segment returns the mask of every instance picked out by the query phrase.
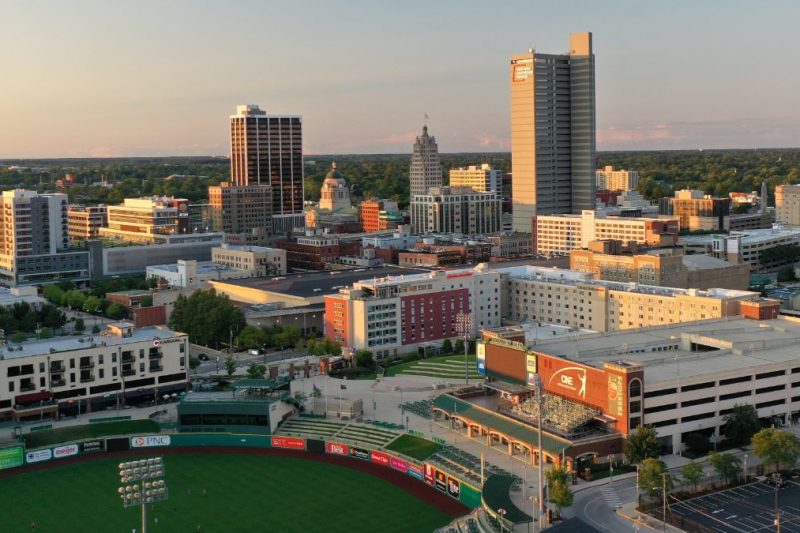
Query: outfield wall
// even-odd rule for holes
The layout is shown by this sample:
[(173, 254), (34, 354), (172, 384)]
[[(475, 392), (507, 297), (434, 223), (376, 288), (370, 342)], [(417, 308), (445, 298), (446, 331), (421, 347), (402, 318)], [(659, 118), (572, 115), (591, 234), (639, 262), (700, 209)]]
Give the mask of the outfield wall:
[(26, 451), (23, 444), (0, 449), (0, 471), (36, 464), (57, 463), (59, 459), (107, 452), (142, 451), (147, 450), (157, 453), (158, 449), (189, 447), (230, 447), (283, 449), (347, 457), (355, 461), (364, 461), (399, 472), (426, 484), (447, 495), (469, 508), (481, 507), (481, 493), (480, 489), (427, 463), (406, 457), (401, 454), (365, 446), (357, 446), (336, 441), (284, 436), (270, 436), (250, 434), (212, 433), (179, 433), (97, 438), (78, 442)]

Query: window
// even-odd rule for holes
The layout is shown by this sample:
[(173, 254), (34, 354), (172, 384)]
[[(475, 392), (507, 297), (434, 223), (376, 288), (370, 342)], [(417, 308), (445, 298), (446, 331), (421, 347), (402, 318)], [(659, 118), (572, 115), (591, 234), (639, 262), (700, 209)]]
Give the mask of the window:
[(674, 403), (668, 404), (660, 406), (645, 408), (644, 413), (647, 414), (665, 411), (668, 410), (674, 409), (678, 406)]
[(9, 392), (14, 392), (15, 388), (15, 382), (13, 381), (9, 381), (9, 385), (8, 386)]
[(640, 412), (641, 410), (641, 401), (639, 400), (634, 400), (636, 401), (631, 401), (629, 407), (629, 412), (633, 413)]
[(641, 381), (637, 378), (631, 380), (629, 384), (629, 397), (637, 397), (641, 396), (642, 390), (642, 385)]
[(644, 398), (649, 398), (661, 396), (666, 395), (674, 394), (677, 392), (676, 388), (668, 388), (670, 389), (665, 389), (650, 391), (644, 394)]
[(145, 371), (145, 365), (144, 363), (140, 363), (139, 367), (139, 371), (140, 373), (144, 373)]
[(685, 392), (707, 388), (714, 387), (714, 382), (706, 382), (702, 383), (694, 384), (683, 386), (681, 390)]

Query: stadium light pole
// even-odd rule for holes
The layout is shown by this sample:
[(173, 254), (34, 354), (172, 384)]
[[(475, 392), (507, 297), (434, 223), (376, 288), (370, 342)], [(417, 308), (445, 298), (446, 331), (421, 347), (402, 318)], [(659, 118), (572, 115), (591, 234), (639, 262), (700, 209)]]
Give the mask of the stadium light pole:
[(468, 369), (468, 359), (469, 335), (472, 324), (472, 315), (469, 313), (459, 313), (456, 317), (457, 332), (464, 337), (464, 353), (465, 375), (465, 383), (469, 384)]
[(162, 456), (119, 463), (120, 486), (118, 492), (125, 508), (140, 505), (142, 522), (141, 533), (147, 533), (147, 504), (167, 500), (168, 493), (164, 477), (165, 470)]
[(543, 499), (544, 481), (543, 471), (544, 465), (542, 435), (542, 425), (544, 405), (543, 383), (540, 375), (538, 372), (538, 360), (537, 363), (537, 371), (534, 375), (534, 380), (538, 410), (537, 422), (538, 426), (538, 492), (538, 511), (540, 523), (540, 529), (543, 528), (542, 518), (544, 513), (543, 505), (544, 503)]

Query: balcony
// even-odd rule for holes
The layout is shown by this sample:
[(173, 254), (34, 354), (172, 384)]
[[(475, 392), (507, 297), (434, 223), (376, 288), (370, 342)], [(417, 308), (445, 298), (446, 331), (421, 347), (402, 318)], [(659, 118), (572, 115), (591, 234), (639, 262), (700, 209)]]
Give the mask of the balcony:
[(151, 363), (149, 366), (149, 372), (158, 372), (163, 371), (163, 366), (160, 364), (156, 362), (157, 363)]
[(161, 359), (163, 358), (163, 354), (159, 351), (153, 352), (152, 350), (149, 354), (149, 359)]
[(122, 363), (133, 363), (135, 362), (135, 358), (133, 354), (128, 352), (123, 352), (122, 357)]
[(20, 390), (23, 392), (27, 392), (31, 391), (36, 390), (36, 386), (33, 382), (29, 382), (23, 381), (20, 385)]
[(63, 364), (60, 362), (56, 363), (51, 363), (50, 368), (50, 373), (59, 373), (64, 372), (65, 368)]
[(66, 385), (66, 381), (62, 379), (55, 379), (51, 380), (51, 387), (59, 387), (64, 386)]
[(81, 360), (80, 364), (80, 368), (83, 369), (94, 368), (95, 364), (93, 360)]
[(80, 382), (83, 383), (94, 381), (95, 377), (91, 374), (82, 374), (80, 378)]
[(132, 376), (136, 375), (136, 370), (133, 368), (123, 368), (122, 372), (122, 376), (126, 377), (128, 376)]

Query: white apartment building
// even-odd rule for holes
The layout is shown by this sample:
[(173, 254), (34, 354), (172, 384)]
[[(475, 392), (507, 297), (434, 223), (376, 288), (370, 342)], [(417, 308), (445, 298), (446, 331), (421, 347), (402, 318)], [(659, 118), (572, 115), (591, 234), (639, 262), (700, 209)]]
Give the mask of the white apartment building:
[(470, 338), (475, 338), (480, 328), (500, 326), (501, 320), (500, 274), (481, 264), (472, 269), (441, 271), (360, 281), (334, 295), (325, 296), (325, 334), (350, 349), (369, 349), (379, 358), (404, 354), (421, 347), (441, 347), (443, 340), (459, 337), (457, 317), (465, 313), (471, 316)]
[(630, 171), (622, 169), (614, 169), (613, 166), (607, 166), (596, 171), (596, 185), (598, 189), (602, 189), (616, 191), (625, 191), (638, 189), (638, 171)]
[(286, 250), (259, 246), (240, 246), (224, 243), (219, 247), (212, 248), (212, 263), (226, 266), (250, 272), (252, 276), (259, 277), (274, 275), (283, 275), (287, 274)]
[(28, 341), (20, 344), (8, 343), (3, 347), (0, 362), (0, 420), (16, 420), (57, 418), (61, 415), (72, 415), (152, 400), (155, 395), (160, 396), (186, 390), (188, 386), (188, 336), (163, 327), (135, 328), (131, 323), (121, 322), (109, 325), (104, 332), (97, 334)]
[(427, 194), (412, 196), (411, 207), (413, 225), (416, 232), (423, 233), (447, 233), (469, 235), (495, 233), (501, 231), (501, 200), (496, 192), (479, 192), (467, 187), (431, 187)]
[(570, 250), (588, 247), (589, 241), (609, 239), (621, 240), (625, 243), (632, 241), (643, 245), (658, 246), (671, 246), (676, 244), (679, 233), (679, 223), (677, 218), (634, 218), (615, 216), (609, 216), (602, 212), (583, 210), (580, 215), (567, 214), (538, 216), (533, 218), (532, 231), (535, 252), (541, 255), (567, 255)]
[(492, 169), (491, 165), (485, 163), (478, 166), (473, 165), (463, 168), (451, 169), (449, 173), (451, 187), (469, 187), (480, 192), (501, 192), (501, 188), (499, 171)]
[(749, 264), (752, 272), (773, 270), (786, 262), (781, 260), (765, 263), (760, 256), (764, 250), (783, 245), (800, 245), (800, 227), (793, 227), (774, 224), (773, 228), (744, 231), (733, 231), (727, 235), (718, 235), (708, 236), (704, 239), (698, 238), (686, 238), (686, 244), (691, 245), (700, 243), (710, 245), (710, 252), (716, 257), (738, 264)]
[(706, 290), (671, 288), (598, 280), (594, 280), (592, 273), (560, 269), (528, 266), (497, 269), (502, 276), (501, 287), (502, 316), (510, 320), (521, 322), (530, 321), (564, 325), (604, 332), (705, 320), (738, 315), (740, 311), (740, 302), (757, 298), (760, 293), (716, 288)]

